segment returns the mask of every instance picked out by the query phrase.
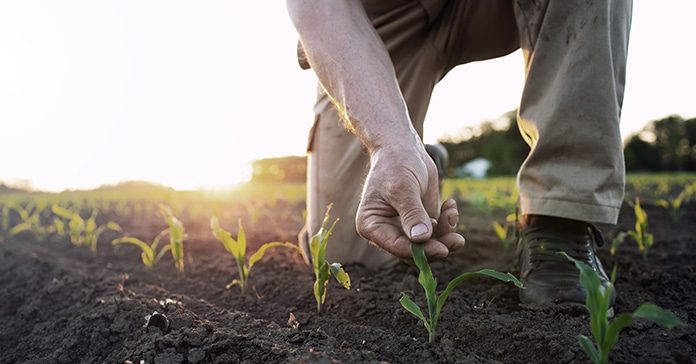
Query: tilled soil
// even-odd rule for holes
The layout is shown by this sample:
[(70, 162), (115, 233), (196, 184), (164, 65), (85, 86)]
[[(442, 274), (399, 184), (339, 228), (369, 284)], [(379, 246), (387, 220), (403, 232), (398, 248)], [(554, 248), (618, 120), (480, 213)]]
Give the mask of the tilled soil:
[[(354, 286), (349, 292), (332, 282), (323, 312), (317, 315), (312, 294), (313, 273), (295, 253), (277, 250), (253, 269), (251, 276), (253, 288), (243, 297), (238, 287), (224, 288), (237, 275), (232, 258), (206, 231), (207, 221), (183, 221), (191, 233), (186, 245), (186, 274), (176, 273), (168, 256), (153, 269), (143, 267), (137, 250), (127, 245), (116, 249), (102, 242), (96, 255), (65, 242), (35, 242), (27, 235), (0, 245), (0, 363), (122, 363), (126, 361), (151, 363), (376, 362), (409, 363), (588, 363), (577, 342), (577, 334), (590, 335), (587, 315), (583, 308), (520, 305), (514, 286), (483, 278), (465, 282), (450, 297), (441, 319), (436, 345), (427, 345), (427, 333), (419, 322), (399, 306), (400, 292), (411, 292), (422, 305), (422, 291), (417, 281), (415, 268), (403, 264), (378, 272), (356, 265), (347, 265)], [(696, 204), (690, 204), (679, 223), (672, 222), (668, 214), (658, 207), (647, 206), (656, 242), (646, 262), (631, 241), (622, 245), (615, 260), (605, 250), (601, 254), (607, 267), (619, 263), (617, 313), (631, 311), (644, 302), (653, 302), (674, 312), (686, 325), (669, 331), (648, 322), (638, 322), (624, 331), (610, 359), (616, 363), (692, 363), (696, 358)], [(478, 211), (462, 208), (467, 247), (446, 261), (432, 264), (440, 284), (462, 272), (487, 267), (516, 273), (514, 247), (504, 250), (489, 228), (491, 221)], [(281, 226), (263, 230), (258, 223), (249, 232), (252, 252), (260, 242), (293, 239), (299, 226)], [(161, 223), (124, 222), (125, 229), (145, 237), (156, 235)], [(619, 226), (604, 229), (608, 238), (634, 225), (632, 209), (623, 209)], [(169, 328), (145, 327), (146, 316), (156, 311), (165, 314), (171, 322)], [(299, 215), (298, 206), (288, 205), (289, 210), (276, 213)], [(295, 314), (300, 327), (288, 326), (289, 314)]]

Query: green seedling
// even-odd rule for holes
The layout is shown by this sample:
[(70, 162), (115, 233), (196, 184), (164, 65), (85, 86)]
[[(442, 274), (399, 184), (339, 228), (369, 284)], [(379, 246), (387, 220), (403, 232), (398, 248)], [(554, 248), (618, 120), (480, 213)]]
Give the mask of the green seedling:
[(628, 235), (635, 240), (638, 245), (639, 249), (643, 254), (644, 259), (647, 259), (648, 252), (654, 242), (653, 235), (648, 230), (648, 217), (646, 212), (641, 207), (639, 198), (637, 197), (634, 207), (634, 211), (636, 219), (635, 230), (628, 232)]
[(1, 231), (6, 232), (9, 230), (10, 222), (10, 213), (11, 207), (7, 204), (3, 204), (2, 208), (0, 211), (0, 227)]
[(176, 267), (180, 272), (184, 272), (184, 248), (183, 244), (186, 237), (184, 226), (180, 220), (175, 217), (170, 207), (164, 205), (160, 205), (160, 213), (164, 218), (168, 226), (169, 244), (171, 253)]
[(171, 250), (171, 245), (164, 245), (157, 251), (162, 238), (168, 234), (168, 227), (157, 235), (150, 244), (149, 244), (135, 237), (124, 237), (116, 239), (112, 241), (112, 245), (127, 244), (131, 244), (137, 246), (142, 250), (141, 254), (141, 258), (144, 265), (149, 268), (154, 267), (159, 260), (168, 252)]
[(626, 237), (632, 238), (637, 244), (640, 252), (642, 252), (644, 260), (647, 260), (648, 252), (654, 243), (654, 239), (653, 234), (649, 233), (648, 228), (648, 217), (646, 212), (642, 208), (640, 204), (640, 200), (637, 196), (634, 205), (633, 203), (635, 217), (636, 221), (635, 226), (635, 230), (619, 233), (612, 241), (610, 251), (611, 255), (615, 255), (619, 245), (623, 243)]
[[(51, 225), (45, 226), (41, 225), (41, 213), (45, 206), (34, 206), (30, 205), (26, 208), (16, 205), (8, 208), (5, 217), (2, 218), (7, 220), (7, 235), (11, 237), (15, 236), (25, 231), (32, 232), (35, 236), (37, 241), (45, 241), (51, 234), (55, 232), (55, 227)], [(22, 220), (23, 221), (9, 229), (9, 218), (10, 210), (15, 210), (19, 215)], [(3, 226), (5, 223), (3, 220)]]
[[(333, 276), (339, 284), (340, 284), (346, 289), (350, 289), (350, 277), (345, 271), (340, 263), (329, 263), (326, 259), (326, 250), (330, 236), (339, 219), (336, 219), (328, 229), (325, 229), (330, 219), (330, 212), (332, 205), (328, 205), (321, 227), (317, 233), (311, 237), (309, 246), (310, 250), (312, 267), (315, 275), (315, 281), (313, 287), (313, 291), (317, 307), (317, 312), (321, 312), (321, 308), (325, 301), (327, 285), (330, 277)], [(303, 250), (305, 261), (309, 261), (309, 258)]]
[(569, 256), (563, 252), (559, 252), (575, 264), (579, 271), (580, 282), (587, 294), (585, 304), (590, 314), (590, 326), (596, 345), (586, 336), (578, 335), (579, 344), (594, 364), (607, 364), (609, 360), (609, 354), (617, 342), (621, 331), (631, 325), (635, 320), (642, 319), (652, 321), (663, 327), (670, 329), (677, 326), (682, 325), (681, 321), (671, 312), (650, 303), (644, 303), (632, 313), (619, 315), (609, 323), (610, 299), (614, 288), (613, 283), (616, 277), (616, 266), (612, 272), (612, 282), (607, 289), (603, 289), (597, 272), (584, 263)]
[(625, 240), (628, 235), (627, 232), (619, 232), (612, 240), (610, 248), (610, 255), (615, 256), (618, 250), (618, 248)]
[(681, 218), (682, 212), (681, 208), (683, 201), (678, 195), (675, 199), (660, 199), (655, 201), (658, 206), (662, 207), (668, 211), (673, 221), (677, 221)]
[(255, 264), (262, 259), (266, 252), (273, 248), (284, 247), (296, 250), (300, 250), (297, 245), (287, 242), (271, 242), (264, 244), (254, 253), (247, 259), (246, 255), (247, 251), (247, 243), (245, 231), (240, 220), (237, 225), (239, 226), (236, 240), (232, 237), (231, 233), (223, 229), (220, 225), (217, 216), (211, 217), (210, 226), (215, 237), (222, 242), (226, 250), (234, 257), (239, 274), (239, 278), (232, 281), (227, 287), (228, 289), (233, 286), (239, 285), (243, 295), (246, 291), (248, 284), (250, 271)]
[(93, 210), (89, 218), (85, 220), (77, 213), (57, 205), (52, 205), (51, 210), (58, 218), (53, 219), (53, 227), (55, 232), (59, 235), (64, 236), (66, 232), (65, 227), (65, 223), (59, 218), (66, 219), (68, 223), (67, 235), (69, 236), (71, 243), (77, 246), (88, 246), (93, 253), (96, 253), (98, 241), (102, 233), (108, 229), (117, 232), (122, 232), (122, 228), (116, 223), (111, 221), (102, 225), (97, 225), (96, 218), (99, 211)]
[(675, 222), (679, 220), (683, 213), (682, 206), (684, 203), (693, 199), (694, 195), (696, 195), (696, 183), (688, 185), (673, 199), (660, 199), (656, 201), (656, 204), (666, 209), (670, 214), (672, 218)]
[(495, 234), (501, 242), (504, 248), (506, 249), (510, 246), (516, 241), (515, 230), (514, 225), (516, 221), (516, 214), (510, 214), (506, 217), (506, 221), (505, 225), (493, 220), (492, 224), (493, 230)]
[(513, 275), (509, 273), (503, 273), (490, 269), (484, 269), (477, 271), (464, 273), (456, 277), (449, 282), (444, 290), (438, 295), (436, 291), (437, 282), (428, 263), (425, 254), (423, 244), (412, 244), (411, 249), (415, 263), (419, 270), (418, 281), (423, 288), (425, 293), (427, 306), (428, 318), (426, 318), (418, 305), (410, 298), (408, 294), (402, 292), (400, 303), (407, 311), (422, 321), (428, 333), (428, 341), (432, 344), (435, 340), (437, 326), (444, 306), (448, 297), (455, 288), (465, 281), (478, 276), (485, 276), (514, 284), (517, 288), (523, 288), (523, 284)]

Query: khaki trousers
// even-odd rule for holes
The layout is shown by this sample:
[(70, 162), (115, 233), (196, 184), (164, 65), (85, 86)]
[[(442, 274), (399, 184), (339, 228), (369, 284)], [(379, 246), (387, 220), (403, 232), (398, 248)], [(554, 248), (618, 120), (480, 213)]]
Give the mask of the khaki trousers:
[[(467, 1), (422, 0), (366, 0), (362, 3), (391, 56), (413, 125), (422, 137), (423, 123), (433, 88), (453, 67), (470, 62), (503, 56), (521, 47), (525, 58), (526, 79), (518, 114), (518, 127), (531, 150), (518, 175), (522, 213), (547, 215), (601, 223), (615, 223), (623, 197), (624, 185), (624, 166), (619, 121), (624, 89), (626, 60), (632, 9), (631, 0), (577, 1), (487, 0)], [(315, 106), (316, 121), (310, 135), (308, 158), (308, 218), (304, 240), (319, 229), (326, 206), (333, 202), (332, 217), (340, 217), (327, 252), (328, 259), (345, 263), (360, 262), (370, 267), (382, 266), (394, 261), (393, 257), (371, 245), (356, 233), (355, 220), (362, 184), (369, 168), (368, 157), (360, 141), (344, 129), (328, 97), (318, 87), (318, 100)]]

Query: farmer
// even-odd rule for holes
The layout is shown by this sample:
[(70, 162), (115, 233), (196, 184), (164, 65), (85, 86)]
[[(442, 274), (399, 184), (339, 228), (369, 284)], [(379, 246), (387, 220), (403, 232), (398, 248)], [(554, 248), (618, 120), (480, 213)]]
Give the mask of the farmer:
[[(631, 1), (473, 0), (469, 1), (427, 0), (286, 0), (290, 16), (300, 35), (299, 56), (302, 68), (312, 68), (320, 80), (315, 123), (310, 133), (308, 163), (308, 219), (304, 241), (319, 229), (326, 205), (333, 203), (332, 217), (340, 217), (327, 256), (342, 262), (360, 262), (371, 267), (385, 266), (397, 258), (410, 259), (410, 242), (421, 243), (430, 259), (444, 258), (464, 245), (464, 239), (454, 231), (459, 218), (454, 200), (439, 203), (438, 168), (422, 143), (423, 123), (433, 88), (452, 68), (465, 63), (500, 57), (522, 48), (526, 64), (526, 80), (519, 107), (518, 125), (531, 151), (518, 173), (521, 210), (519, 249), (521, 278), (527, 288), (519, 293), (522, 303), (585, 302), (576, 268), (555, 252), (563, 251), (595, 268), (606, 286), (609, 281), (594, 251), (604, 242), (594, 223), (616, 223), (624, 191), (624, 164), (619, 126), (632, 7)], [(478, 100), (461, 100), (464, 107)]]

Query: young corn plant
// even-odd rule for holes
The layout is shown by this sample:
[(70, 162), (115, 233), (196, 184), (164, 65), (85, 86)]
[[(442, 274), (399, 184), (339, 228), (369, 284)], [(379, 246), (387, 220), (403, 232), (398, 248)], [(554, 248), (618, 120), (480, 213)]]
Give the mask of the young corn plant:
[(436, 291), (437, 282), (428, 263), (425, 254), (423, 244), (412, 244), (411, 249), (415, 263), (419, 270), (418, 281), (425, 291), (428, 317), (426, 318), (421, 309), (407, 294), (402, 292), (400, 303), (404, 309), (422, 321), (428, 333), (428, 340), (430, 344), (434, 343), (436, 336), (437, 327), (442, 311), (447, 299), (453, 290), (463, 282), (475, 277), (481, 276), (485, 276), (514, 284), (517, 288), (523, 288), (523, 284), (515, 276), (510, 273), (503, 273), (490, 269), (484, 269), (473, 272), (467, 272), (460, 275), (451, 280), (439, 295)]
[(169, 249), (173, 258), (176, 267), (180, 272), (184, 272), (184, 248), (183, 244), (186, 237), (185, 229), (181, 221), (175, 217), (170, 207), (164, 205), (160, 205), (160, 213), (164, 218), (168, 226), (167, 231), (169, 238)]
[[(99, 211), (93, 210), (89, 218), (85, 220), (77, 213), (57, 205), (52, 205), (51, 210), (58, 217), (68, 220), (68, 229), (67, 233), (70, 239), (71, 243), (77, 246), (88, 246), (92, 252), (96, 254), (98, 241), (102, 233), (108, 229), (117, 232), (122, 232), (122, 228), (116, 223), (110, 221), (102, 225), (97, 225), (96, 218)], [(65, 236), (65, 225), (62, 220), (54, 218), (53, 223), (54, 230), (61, 236)]]
[(9, 230), (10, 222), (10, 212), (11, 208), (9, 204), (3, 204), (2, 208), (0, 211), (0, 227), (1, 231), (6, 232)]
[[(330, 236), (339, 219), (336, 219), (328, 229), (325, 229), (330, 219), (330, 212), (332, 205), (328, 205), (321, 227), (317, 233), (311, 237), (309, 246), (311, 257), (311, 261), (315, 277), (315, 281), (313, 287), (313, 291), (317, 307), (317, 312), (320, 312), (326, 298), (326, 293), (328, 281), (331, 276), (346, 289), (350, 289), (351, 282), (349, 274), (345, 271), (340, 263), (329, 263), (326, 259), (326, 250)], [(305, 255), (305, 261), (310, 260)]]
[(679, 221), (679, 220), (683, 214), (682, 205), (686, 202), (692, 200), (696, 194), (696, 183), (691, 183), (693, 184), (688, 185), (673, 199), (660, 199), (656, 201), (656, 204), (666, 209), (670, 214), (674, 222)]
[(7, 212), (7, 225), (9, 228), (9, 210), (15, 210), (19, 215), (22, 221), (18, 224), (7, 230), (7, 235), (11, 237), (15, 236), (25, 231), (33, 232), (37, 241), (45, 241), (51, 234), (55, 232), (55, 228), (51, 225), (45, 226), (41, 224), (41, 213), (44, 208), (43, 206), (29, 205), (25, 208), (19, 205), (16, 205), (9, 208)]
[(495, 234), (501, 242), (504, 248), (505, 249), (509, 248), (516, 240), (515, 228), (514, 225), (516, 221), (516, 214), (512, 213), (514, 214), (509, 214), (506, 218), (506, 222), (504, 225), (494, 220), (492, 223), (493, 230)]
[(671, 312), (650, 303), (645, 303), (640, 306), (632, 313), (619, 315), (610, 322), (608, 314), (611, 294), (614, 288), (613, 283), (616, 277), (616, 268), (612, 271), (611, 278), (612, 282), (606, 290), (602, 288), (598, 273), (583, 262), (577, 260), (561, 252), (566, 258), (574, 263), (579, 270), (580, 282), (587, 293), (585, 305), (590, 314), (590, 326), (596, 345), (586, 336), (578, 335), (579, 344), (594, 364), (607, 364), (609, 360), (609, 354), (617, 342), (621, 331), (631, 325), (635, 320), (642, 319), (652, 321), (663, 327), (670, 329), (677, 326), (682, 325), (681, 321)]
[(169, 227), (157, 235), (150, 244), (147, 243), (137, 238), (128, 236), (112, 240), (112, 245), (127, 244), (131, 244), (137, 246), (142, 250), (141, 254), (141, 258), (144, 265), (149, 268), (153, 268), (165, 254), (171, 250), (171, 244), (164, 245), (158, 250), (159, 245), (161, 241), (169, 232)]
[(239, 284), (242, 294), (245, 294), (249, 284), (249, 275), (253, 266), (262, 259), (266, 252), (274, 248), (284, 247), (296, 250), (300, 250), (297, 245), (287, 242), (270, 242), (263, 245), (247, 259), (247, 243), (245, 231), (240, 219), (238, 223), (238, 231), (236, 240), (232, 237), (231, 233), (225, 230), (220, 225), (217, 216), (211, 216), (210, 226), (215, 237), (222, 242), (226, 250), (234, 257), (239, 274), (239, 278), (234, 280), (226, 286), (227, 289)]
[(636, 221), (635, 226), (635, 230), (619, 233), (612, 241), (610, 252), (614, 256), (619, 245), (623, 243), (626, 237), (632, 238), (637, 244), (640, 252), (642, 252), (644, 260), (647, 260), (649, 249), (653, 246), (654, 242), (653, 234), (649, 233), (648, 226), (648, 217), (646, 212), (642, 208), (640, 204), (640, 200), (637, 196), (634, 205), (633, 203), (635, 217)]

